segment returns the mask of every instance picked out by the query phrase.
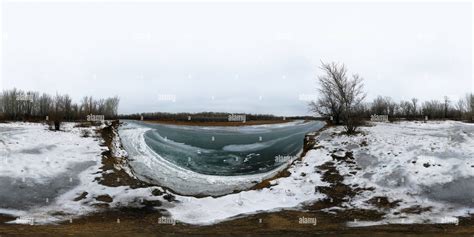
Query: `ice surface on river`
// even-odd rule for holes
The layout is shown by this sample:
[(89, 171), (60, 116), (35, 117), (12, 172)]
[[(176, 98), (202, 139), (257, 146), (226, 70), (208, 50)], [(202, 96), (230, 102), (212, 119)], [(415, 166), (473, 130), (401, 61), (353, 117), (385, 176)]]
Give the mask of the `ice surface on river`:
[(298, 155), (302, 150), (305, 133), (317, 131), (324, 125), (320, 122), (307, 122), (300, 121), (288, 123), (284, 125), (266, 126), (244, 126), (236, 128), (230, 127), (171, 126), (160, 124), (140, 123), (134, 122), (150, 129), (144, 133), (145, 143), (162, 158), (176, 165), (201, 174), (224, 176), (249, 175), (268, 172), (281, 166), (283, 162), (278, 162), (276, 157), (290, 157)]
[[(164, 158), (148, 145), (145, 139), (149, 131), (154, 129), (154, 127), (134, 122), (128, 122), (121, 126), (119, 133), (123, 144), (129, 155), (130, 164), (138, 176), (153, 183), (163, 185), (181, 194), (190, 195), (204, 194), (207, 195), (220, 195), (231, 193), (236, 190), (242, 190), (253, 186), (257, 183), (274, 175), (286, 167), (283, 163), (270, 170), (265, 172), (243, 175), (226, 176), (202, 174), (189, 169), (185, 166)], [(272, 132), (273, 126), (251, 126), (247, 127), (240, 127), (240, 129), (221, 127), (211, 129), (199, 127), (193, 129), (185, 126), (184, 129), (193, 130), (207, 131), (208, 135), (222, 136), (223, 131), (235, 131), (227, 136), (233, 137), (240, 136), (235, 132), (248, 134), (261, 133), (265, 132), (269, 137)], [(217, 139), (210, 145), (204, 142), (202, 146), (217, 146), (224, 150), (241, 150), (245, 148), (253, 150), (270, 146), (275, 143), (281, 138), (276, 138), (269, 141), (270, 144), (264, 142), (258, 145), (252, 144), (237, 144), (229, 145), (224, 143), (219, 145), (225, 138)], [(217, 152), (212, 148), (201, 147), (199, 151), (204, 158), (201, 159), (224, 159), (235, 159), (234, 161), (246, 162), (245, 158), (252, 158), (250, 157), (240, 157), (236, 154), (221, 151)], [(170, 149), (177, 149), (182, 152), (183, 150), (189, 149), (190, 145), (180, 143), (177, 145), (167, 147)], [(303, 123), (289, 123), (285, 125), (274, 125), (279, 128), (295, 126)], [(300, 139), (301, 146), (297, 150), (301, 151), (304, 137), (304, 133), (298, 132), (301, 133)], [(322, 127), (322, 123), (317, 124), (312, 124), (316, 129)], [(219, 153), (218, 157), (209, 155), (212, 151), (212, 154)], [(183, 157), (176, 157), (176, 159), (186, 159), (187, 155)], [(274, 162), (275, 156), (270, 157), (272, 163)], [(203, 163), (207, 167), (211, 167), (211, 164)], [(228, 163), (224, 166), (230, 167), (233, 165)], [(260, 156), (255, 159), (262, 159)]]

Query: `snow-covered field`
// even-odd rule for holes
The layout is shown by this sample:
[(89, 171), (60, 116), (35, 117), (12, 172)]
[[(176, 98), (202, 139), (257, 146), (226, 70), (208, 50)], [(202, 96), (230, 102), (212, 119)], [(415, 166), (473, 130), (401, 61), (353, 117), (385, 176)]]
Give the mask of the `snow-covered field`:
[(63, 131), (54, 132), (49, 130), (46, 125), (37, 123), (8, 123), (6, 124), (0, 124), (0, 156), (1, 158), (0, 175), (15, 179), (19, 179), (32, 180), (43, 183), (52, 178), (68, 171), (76, 164), (83, 162), (89, 162), (98, 160), (102, 149), (100, 148), (96, 138), (81, 138), (81, 129), (73, 128), (73, 123), (68, 123), (64, 124)]
[(54, 205), (56, 199), (81, 183), (80, 173), (100, 164), (101, 153), (104, 149), (99, 146), (98, 137), (82, 137), (83, 131), (88, 129), (88, 133), (95, 133), (91, 128), (74, 128), (72, 123), (65, 123), (62, 128), (63, 131), (50, 131), (46, 125), (37, 123), (1, 123), (0, 128), (0, 191), (0, 213), (13, 214), (17, 216), (25, 216), (30, 211), (47, 206)]
[[(248, 214), (298, 208), (303, 209), (305, 204), (316, 202), (326, 197), (315, 187), (330, 185), (322, 180), (322, 175), (316, 167), (330, 161), (337, 162), (336, 168), (344, 177), (345, 184), (368, 188), (346, 202), (337, 209), (375, 209), (385, 214), (383, 221), (347, 223), (351, 225), (368, 225), (390, 223), (437, 223), (456, 222), (458, 216), (466, 215), (474, 209), (474, 125), (457, 122), (447, 121), (423, 123), (410, 122), (392, 123), (377, 123), (370, 127), (361, 128), (362, 133), (355, 136), (338, 135), (342, 129), (331, 127), (321, 132), (318, 137), (318, 144), (321, 148), (309, 151), (302, 160), (291, 165), (289, 169), (291, 176), (273, 180), (273, 186), (259, 190), (250, 190), (218, 197), (196, 197), (175, 195), (177, 202), (167, 202), (160, 196), (152, 196), (152, 190), (162, 188), (154, 187), (133, 189), (127, 186), (109, 187), (99, 184), (95, 179), (101, 177), (99, 160), (105, 147), (101, 147), (102, 140), (99, 136), (81, 137), (81, 130), (88, 129), (94, 134), (93, 128), (76, 128), (71, 124), (66, 124), (65, 131), (57, 132), (49, 131), (45, 125), (22, 123), (0, 124), (0, 154), (2, 159), (0, 169), (0, 188), (1, 212), (19, 217), (15, 223), (28, 223), (33, 217), (36, 223), (47, 223), (66, 220), (99, 210), (93, 205), (102, 202), (95, 200), (98, 195), (109, 195), (114, 200), (107, 204), (111, 207), (139, 205), (138, 199), (157, 200), (164, 202), (159, 208), (164, 209), (178, 222), (194, 224), (210, 224)], [(385, 197), (397, 204), (392, 208), (382, 209), (367, 201), (376, 197)], [(332, 155), (343, 156), (349, 151), (353, 152), (355, 166), (343, 161), (334, 161)], [(118, 148), (119, 141), (115, 140), (117, 150), (111, 151), (118, 156), (127, 154)], [(83, 199), (76, 200), (84, 191), (88, 193)], [(327, 212), (336, 211), (328, 207)]]
[[(0, 214), (11, 215), (18, 218), (12, 223), (29, 224), (36, 223), (40, 224), (67, 220), (98, 210), (93, 205), (99, 203), (94, 197), (106, 194), (116, 197), (109, 206), (113, 206), (133, 201), (137, 196), (146, 197), (151, 195), (150, 189), (134, 189), (132, 196), (128, 191), (130, 187), (107, 187), (99, 184), (95, 179), (101, 177), (101, 153), (108, 148), (99, 145), (104, 142), (95, 132), (96, 127), (82, 128), (74, 127), (75, 123), (64, 123), (61, 131), (50, 131), (46, 125), (37, 123), (0, 123)], [(89, 193), (82, 200), (73, 200), (85, 192)], [(87, 137), (83, 137), (85, 133), (91, 134)]]
[(457, 216), (464, 216), (473, 211), (474, 207), (474, 124), (469, 124), (451, 121), (422, 123), (418, 122), (384, 123), (374, 123), (372, 127), (361, 127), (362, 134), (355, 136), (344, 136), (336, 135), (343, 129), (339, 128), (332, 128), (325, 131), (320, 135), (320, 143), (328, 153), (336, 150), (339, 156), (344, 156), (346, 152), (352, 151), (358, 167), (351, 167), (344, 162), (339, 162), (336, 167), (341, 174), (345, 176), (344, 184), (357, 185), (363, 188), (376, 188), (372, 191), (364, 191), (345, 204), (349, 208), (359, 208), (378, 209), (366, 202), (375, 197), (386, 197), (392, 202), (399, 202), (395, 208), (378, 210), (386, 214), (384, 221), (369, 223), (348, 223), (352, 225), (367, 225), (389, 223), (457, 223)]

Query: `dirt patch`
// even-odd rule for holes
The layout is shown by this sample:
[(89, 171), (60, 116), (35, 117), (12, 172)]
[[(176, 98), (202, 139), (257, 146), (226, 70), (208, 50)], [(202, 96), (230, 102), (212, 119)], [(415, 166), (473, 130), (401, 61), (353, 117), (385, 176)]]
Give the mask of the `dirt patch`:
[[(331, 152), (332, 161), (325, 162), (324, 164), (315, 167), (315, 172), (320, 172), (322, 175), (322, 180), (330, 184), (329, 186), (315, 186), (315, 192), (319, 192), (326, 195), (327, 198), (308, 207), (311, 210), (320, 210), (328, 208), (333, 208), (331, 212), (334, 218), (344, 222), (355, 221), (374, 221), (381, 220), (384, 215), (385, 214), (377, 210), (367, 209), (349, 209), (344, 204), (348, 202), (360, 192), (370, 190), (370, 188), (360, 188), (358, 185), (350, 186), (344, 183), (344, 178), (337, 169), (337, 165), (346, 165), (356, 167), (357, 165), (354, 159), (352, 151), (335, 150)], [(335, 209), (334, 207), (339, 207)]]
[(399, 200), (397, 200), (390, 202), (387, 197), (380, 196), (374, 197), (368, 200), (367, 203), (372, 204), (372, 205), (382, 209), (391, 209), (397, 207), (398, 205), (398, 203), (402, 202)]
[(265, 188), (268, 188), (272, 186), (271, 182), (274, 180), (281, 178), (288, 177), (292, 174), (287, 170), (289, 169), (286, 169), (282, 171), (278, 173), (278, 174), (271, 178), (266, 179), (252, 187), (251, 190), (257, 190)]
[(113, 198), (108, 195), (100, 195), (95, 198), (98, 201), (109, 203), (111, 203), (113, 200)]
[(88, 192), (83, 192), (83, 193), (74, 199), (74, 201), (78, 201), (82, 200), (86, 198), (88, 194)]
[(330, 183), (330, 186), (316, 186), (314, 191), (320, 192), (326, 195), (327, 199), (320, 204), (324, 205), (317, 205), (312, 207), (319, 209), (337, 206), (340, 206), (342, 203), (347, 201), (351, 198), (356, 195), (356, 192), (349, 186), (343, 183), (344, 178), (337, 170), (334, 162), (330, 161), (320, 166), (316, 167), (322, 174), (322, 181)]
[(405, 208), (401, 210), (402, 213), (413, 214), (420, 214), (424, 212), (431, 211), (431, 207), (422, 207), (418, 205), (413, 206), (408, 208)]
[(152, 186), (152, 185), (140, 180), (126, 172), (124, 168), (129, 168), (125, 157), (114, 157), (111, 152), (114, 148), (112, 144), (113, 140), (119, 125), (119, 121), (113, 121), (111, 124), (102, 129), (98, 130), (98, 131), (105, 142), (103, 145), (108, 147), (108, 150), (102, 153), (102, 177), (96, 179), (100, 184), (111, 187), (125, 186), (129, 186), (133, 189), (136, 188), (140, 188)]

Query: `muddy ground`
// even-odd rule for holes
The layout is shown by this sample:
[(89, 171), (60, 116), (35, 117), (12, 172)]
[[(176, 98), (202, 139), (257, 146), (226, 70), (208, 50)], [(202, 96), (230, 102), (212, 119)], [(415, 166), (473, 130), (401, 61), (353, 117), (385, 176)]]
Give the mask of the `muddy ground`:
[[(125, 209), (104, 211), (93, 215), (56, 225), (37, 226), (0, 224), (0, 236), (7, 236), (185, 236), (253, 236), (257, 235), (274, 236), (397, 236), (467, 236), (472, 237), (474, 233), (474, 224), (472, 219), (462, 219), (457, 227), (453, 224), (439, 225), (389, 225), (353, 228), (346, 227), (345, 222), (357, 218), (361, 220), (373, 218), (372, 214), (354, 210), (332, 215), (317, 210), (301, 211), (282, 211), (274, 213), (263, 213), (227, 221), (209, 226), (193, 226), (179, 223), (175, 225), (169, 224), (159, 224), (160, 214), (154, 210), (146, 208), (144, 209)], [(299, 224), (299, 218), (303, 217), (310, 218), (317, 218), (317, 224)]]

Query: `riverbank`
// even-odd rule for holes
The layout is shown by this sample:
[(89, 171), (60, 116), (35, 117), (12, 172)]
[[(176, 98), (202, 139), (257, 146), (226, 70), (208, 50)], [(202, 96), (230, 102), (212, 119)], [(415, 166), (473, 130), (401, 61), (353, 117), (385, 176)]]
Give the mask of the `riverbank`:
[[(384, 225), (364, 227), (348, 227), (345, 223), (355, 217), (360, 218), (363, 213), (349, 212), (344, 215), (334, 215), (319, 211), (282, 211), (274, 213), (267, 213), (257, 214), (208, 226), (197, 226), (178, 223), (174, 225), (170, 224), (160, 224), (161, 214), (147, 209), (124, 209), (101, 212), (68, 222), (57, 225), (22, 225), (0, 224), (0, 233), (1, 237), (10, 236), (33, 236), (37, 237), (48, 236), (138, 236), (146, 237), (158, 236), (247, 236), (250, 232), (254, 236), (262, 235), (267, 236), (353, 236), (378, 236), (382, 237), (393, 236), (424, 236), (428, 237), (449, 236), (462, 236), (471, 237), (474, 232), (474, 223), (472, 218), (461, 219), (458, 225), (448, 224), (412, 224)], [(300, 218), (317, 218), (317, 224), (300, 224)]]

